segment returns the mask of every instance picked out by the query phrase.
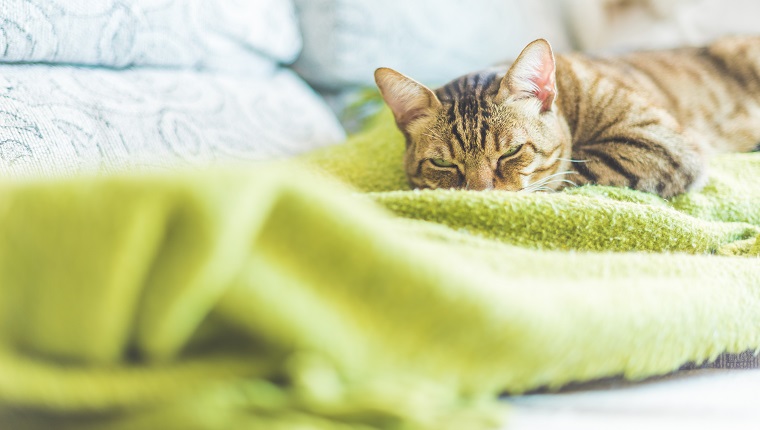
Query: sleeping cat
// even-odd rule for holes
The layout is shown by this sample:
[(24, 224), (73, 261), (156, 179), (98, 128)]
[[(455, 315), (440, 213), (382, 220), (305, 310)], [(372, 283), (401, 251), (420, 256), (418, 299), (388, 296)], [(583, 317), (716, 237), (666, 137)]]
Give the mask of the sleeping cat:
[(554, 56), (549, 43), (541, 38), (528, 45), (509, 68), (494, 68), (465, 75), (434, 91), (392, 69), (380, 68), (375, 73), (376, 82), (406, 140), (405, 168), (410, 184), (416, 188), (457, 188), (474, 190), (551, 191), (588, 183), (625, 187), (655, 193), (667, 198), (701, 187), (706, 177), (706, 161), (713, 152), (756, 150), (760, 139), (760, 37), (727, 37), (706, 47), (634, 53), (612, 59), (599, 59), (577, 54)]

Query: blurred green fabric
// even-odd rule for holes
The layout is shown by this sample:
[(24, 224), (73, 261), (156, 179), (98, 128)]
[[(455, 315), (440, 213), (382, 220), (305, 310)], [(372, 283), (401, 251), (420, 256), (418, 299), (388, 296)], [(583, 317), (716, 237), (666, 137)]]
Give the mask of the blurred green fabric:
[(499, 192), (408, 191), (400, 166), (403, 143), (386, 114), (348, 142), (292, 162), (250, 169), (147, 176), (120, 176), (0, 184), (0, 428), (25, 429), (494, 429), (504, 422), (509, 403), (497, 400), (498, 395), (618, 375), (636, 379), (670, 372), (689, 362), (704, 362), (721, 354), (760, 348), (760, 189), (760, 154), (725, 155), (713, 162), (713, 179), (704, 190), (666, 202), (654, 196), (621, 189), (586, 187), (556, 194), (525, 195)]

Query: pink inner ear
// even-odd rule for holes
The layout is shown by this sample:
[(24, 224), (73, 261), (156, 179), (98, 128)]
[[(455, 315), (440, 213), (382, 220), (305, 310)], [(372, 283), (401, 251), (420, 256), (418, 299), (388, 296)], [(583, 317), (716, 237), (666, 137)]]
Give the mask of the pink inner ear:
[(535, 95), (542, 103), (542, 111), (547, 111), (551, 109), (554, 98), (556, 92), (555, 88), (554, 67), (553, 61), (549, 60), (550, 61), (544, 61), (541, 68), (537, 72), (537, 76), (534, 77), (533, 81), (536, 86), (536, 91)]
[(502, 87), (505, 97), (510, 96), (520, 99), (525, 98), (537, 99), (541, 104), (541, 112), (551, 111), (556, 94), (556, 79), (555, 74), (556, 66), (550, 45), (544, 40), (540, 39), (531, 43), (524, 49), (510, 69), (502, 82)]

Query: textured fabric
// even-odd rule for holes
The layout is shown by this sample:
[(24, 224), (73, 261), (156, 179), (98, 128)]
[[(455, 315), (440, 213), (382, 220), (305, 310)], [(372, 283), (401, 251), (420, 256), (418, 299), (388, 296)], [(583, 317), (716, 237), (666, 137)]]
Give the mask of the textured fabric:
[(751, 178), (760, 177), (760, 153), (726, 154), (715, 159), (711, 167), (711, 180), (702, 191), (678, 196), (668, 202), (654, 195), (620, 188), (594, 186), (574, 188), (555, 194), (519, 194), (503, 192), (452, 191), (448, 190), (410, 191), (403, 170), (404, 141), (386, 110), (377, 117), (367, 132), (354, 136), (350, 142), (310, 154), (305, 158), (310, 164), (369, 194), (371, 198), (404, 217), (436, 222), (492, 239), (523, 246), (565, 250), (570, 249), (596, 251), (672, 251), (692, 253), (710, 253), (760, 255), (760, 191)]
[(24, 63), (0, 65), (0, 176), (23, 177), (102, 173), (125, 170), (161, 170), (189, 165), (204, 166), (275, 158), (296, 154), (345, 139), (345, 134), (330, 108), (296, 74), (278, 67), (278, 63), (293, 61), (300, 50), (300, 34), (293, 3), (279, 0), (66, 0), (0, 0), (0, 63)]
[(2, 213), (1, 288), (0, 420), (10, 428), (236, 428), (292, 428), (297, 425), (332, 428), (484, 428), (495, 425), (498, 393), (624, 373), (630, 379), (668, 372), (684, 362), (705, 360), (724, 352), (758, 347), (760, 265), (753, 259), (679, 255), (553, 253), (514, 248), (431, 225), (394, 220), (360, 199), (287, 168), (245, 175), (198, 175), (160, 179), (105, 179), (5, 186), (2, 201), (14, 210)]
[(191, 71), (134, 69), (120, 71), (60, 66), (7, 66), (0, 66), (0, 175), (15, 177), (102, 173), (118, 170), (150, 170), (266, 159), (295, 154), (344, 139), (344, 134), (334, 115), (318, 96), (291, 71), (281, 70), (258, 78), (232, 74), (214, 74)]
[(391, 67), (424, 83), (441, 84), (459, 75), (516, 57), (525, 44), (538, 37), (548, 37), (558, 50), (569, 47), (559, 10), (551, 0), (486, 0), (443, 2), (436, 0), (383, 0), (296, 0), (304, 41), (304, 49), (295, 66), (301, 75), (311, 83), (323, 87), (339, 89), (347, 85), (374, 85), (373, 72), (378, 66)]
[(274, 0), (0, 0), (0, 62), (39, 62), (81, 64), (119, 67), (144, 65), (155, 66), (234, 68), (266, 67), (263, 57), (286, 63), (294, 60), (302, 46), (292, 2)]
[[(498, 395), (622, 374), (631, 380), (669, 372), (684, 364), (760, 348), (760, 267), (757, 257), (704, 256), (707, 236), (720, 250), (729, 240), (705, 225), (716, 223), (749, 231), (757, 226), (758, 200), (751, 188), (730, 180), (739, 173), (748, 184), (760, 174), (758, 154), (723, 158), (714, 165), (714, 179), (706, 191), (682, 198), (678, 211), (650, 196), (589, 187), (580, 195), (394, 191), (384, 195), (398, 202), (429, 200), (425, 216), (467, 211), (474, 227), (451, 227), (393, 216), (372, 203), (380, 194), (367, 196), (305, 173), (304, 164), (282, 164), (246, 173), (197, 173), (159, 177), (119, 177), (5, 184), (0, 187), (0, 287), (0, 424), (12, 429), (216, 429), (239, 428), (286, 429), (473, 429), (497, 427), (503, 415)], [(535, 212), (513, 212), (512, 205), (543, 208), (549, 219), (536, 219), (535, 246), (544, 244), (575, 216), (594, 211), (599, 220), (578, 218), (575, 236), (607, 234), (609, 249), (619, 249), (624, 238), (665, 249), (693, 235), (696, 253), (595, 253), (534, 250), (506, 245), (498, 224), (488, 240), (470, 234), (504, 211), (513, 219), (534, 218)], [(378, 150), (399, 155), (399, 139), (386, 115), (368, 133), (330, 151), (338, 162), (353, 159), (357, 166), (323, 166), (345, 173), (387, 160)], [(650, 223), (671, 224), (669, 235), (644, 232), (635, 217), (650, 216)], [(603, 218), (617, 229), (600, 232)], [(568, 237), (566, 247), (576, 247), (582, 240)], [(386, 164), (390, 177), (399, 173)], [(310, 162), (327, 159), (322, 153)]]

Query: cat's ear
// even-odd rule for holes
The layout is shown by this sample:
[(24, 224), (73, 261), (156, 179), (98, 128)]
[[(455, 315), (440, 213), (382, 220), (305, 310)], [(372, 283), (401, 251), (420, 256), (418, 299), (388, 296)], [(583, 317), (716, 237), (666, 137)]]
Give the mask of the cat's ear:
[(536, 98), (541, 104), (541, 113), (551, 110), (557, 93), (556, 82), (556, 64), (552, 49), (548, 42), (542, 38), (529, 44), (521, 53), (502, 80), (499, 92), (499, 99), (504, 100), (510, 97), (514, 99)]
[(403, 129), (413, 120), (430, 113), (432, 109), (441, 106), (440, 101), (430, 89), (414, 80), (394, 70), (387, 68), (380, 68), (375, 71), (375, 81), (385, 101), (392, 111), (398, 125)]

